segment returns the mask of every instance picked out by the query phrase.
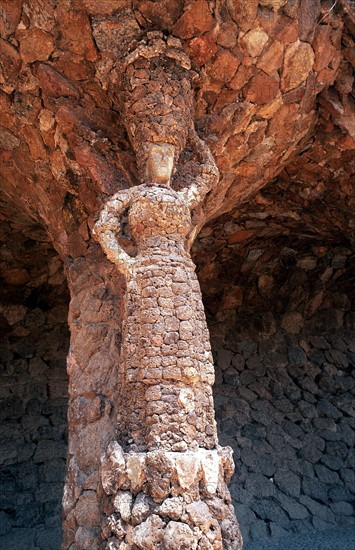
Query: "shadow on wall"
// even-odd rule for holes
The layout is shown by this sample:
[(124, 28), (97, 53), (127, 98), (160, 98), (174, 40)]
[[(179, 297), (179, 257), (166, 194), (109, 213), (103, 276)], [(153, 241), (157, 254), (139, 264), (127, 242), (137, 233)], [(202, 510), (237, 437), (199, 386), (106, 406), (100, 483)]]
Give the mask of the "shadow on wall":
[[(59, 258), (49, 246), (29, 239), (19, 240), (12, 249), (2, 249), (0, 256), (0, 271), (2, 279), (2, 287), (0, 293), (0, 501), (0, 548), (21, 550), (33, 548), (59, 550), (61, 536), (61, 500), (66, 463), (67, 384), (66, 359), (69, 343), (67, 320), (68, 294)], [(24, 264), (32, 256), (32, 264)]]
[[(216, 365), (215, 403), (221, 443), (234, 449), (236, 472), (230, 488), (245, 541), (278, 537), (291, 533), (355, 526), (354, 506), (355, 500), (355, 367), (355, 337), (348, 295), (350, 286), (349, 269), (350, 251), (342, 248), (318, 257), (310, 253), (289, 263), (289, 270), (279, 270), (283, 250), (277, 249), (278, 260), (273, 254), (267, 254), (270, 264), (251, 265), (239, 272), (238, 305), (233, 308), (216, 311), (209, 323)], [(220, 302), (227, 302), (226, 294), (231, 294), (230, 285)], [(212, 305), (212, 295), (207, 300)], [(327, 288), (332, 279), (335, 283)]]

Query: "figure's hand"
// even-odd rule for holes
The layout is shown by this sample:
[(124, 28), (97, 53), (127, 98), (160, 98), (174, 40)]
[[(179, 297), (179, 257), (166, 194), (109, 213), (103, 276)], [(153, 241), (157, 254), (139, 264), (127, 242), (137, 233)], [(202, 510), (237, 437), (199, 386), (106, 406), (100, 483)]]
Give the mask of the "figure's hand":
[(185, 199), (188, 203), (191, 209), (194, 208), (201, 203), (209, 191), (218, 184), (219, 178), (219, 172), (210, 149), (204, 141), (198, 136), (194, 127), (190, 129), (189, 134), (188, 141), (195, 153), (200, 164), (200, 171), (193, 184), (188, 188), (181, 191)]

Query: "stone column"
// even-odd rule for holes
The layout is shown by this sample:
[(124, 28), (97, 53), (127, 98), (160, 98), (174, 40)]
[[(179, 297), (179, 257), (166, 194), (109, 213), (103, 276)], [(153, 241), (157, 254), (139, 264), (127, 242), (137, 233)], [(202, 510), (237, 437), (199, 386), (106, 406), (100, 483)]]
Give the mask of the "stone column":
[[(191, 101), (188, 109), (181, 95), (170, 97), (164, 87), (170, 90), (175, 79), (191, 100), (191, 89), (187, 87), (188, 79), (181, 76), (181, 61), (185, 59), (174, 41), (174, 63), (179, 63), (176, 73), (168, 54), (173, 45), (154, 33), (150, 42), (130, 55), (128, 96), (134, 82), (152, 73), (148, 70), (153, 58), (156, 67), (168, 66), (166, 81), (161, 70), (157, 81), (148, 81), (155, 94), (143, 86), (139, 100), (145, 109), (154, 100), (155, 110), (161, 112), (161, 134), (157, 125), (150, 130), (145, 114), (150, 111), (134, 110), (132, 100), (128, 109), (127, 124), (144, 184), (116, 194), (105, 204), (95, 228), (95, 234), (108, 258), (125, 278), (126, 287), (118, 377), (117, 422), (120, 439), (112, 439), (101, 459), (100, 476), (105, 496), (103, 509), (102, 538), (105, 548), (125, 550), (134, 549), (241, 549), (242, 541), (227, 486), (234, 469), (231, 448), (221, 448), (218, 444), (212, 394), (214, 374), (208, 331), (198, 282), (188, 250), (193, 230), (191, 211), (199, 206), (206, 194), (218, 181), (218, 172), (210, 152), (194, 131), (191, 115)], [(200, 172), (193, 184), (179, 191), (171, 189), (171, 176), (187, 137), (200, 164)], [(129, 255), (120, 244), (121, 220), (128, 215), (128, 231), (137, 250), (136, 255)]]
[(69, 310), (69, 324), (71, 332), (70, 348), (67, 363), (69, 377), (68, 434), (68, 463), (63, 498), (63, 550), (71, 549), (80, 550), (99, 550), (102, 539), (101, 533), (103, 498), (104, 494), (99, 477), (100, 461), (110, 442), (116, 437), (117, 369), (119, 362), (119, 339), (121, 327), (121, 313), (122, 279), (115, 266), (104, 258), (97, 246), (92, 246), (86, 257), (79, 257), (66, 266), (67, 279), (71, 294), (71, 300)]

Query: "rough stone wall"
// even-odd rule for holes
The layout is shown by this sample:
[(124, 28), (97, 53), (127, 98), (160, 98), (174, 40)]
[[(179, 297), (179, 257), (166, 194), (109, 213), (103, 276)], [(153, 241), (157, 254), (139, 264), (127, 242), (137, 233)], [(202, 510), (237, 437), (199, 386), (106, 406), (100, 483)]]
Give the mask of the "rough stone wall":
[[(218, 223), (203, 230), (195, 251), (199, 258), (199, 274), (206, 308), (209, 313), (209, 325), (216, 364), (215, 406), (221, 442), (234, 448), (236, 472), (230, 486), (244, 540), (280, 536), (285, 533), (354, 525), (355, 479), (354, 469), (355, 417), (354, 401), (355, 387), (355, 357), (354, 318), (351, 309), (351, 251), (345, 241), (336, 245), (295, 235), (293, 240), (280, 237), (259, 240), (251, 236), (263, 227), (271, 233), (275, 218), (267, 224), (264, 216), (252, 217), (249, 210), (247, 227), (243, 227), (243, 216)], [(211, 248), (211, 237), (217, 246)]]
[(61, 501), (66, 464), (67, 389), (66, 359), (69, 343), (67, 319), (67, 307), (68, 297), (61, 262), (50, 246), (18, 234), (12, 234), (8, 225), (0, 224), (1, 247), (0, 258), (0, 271), (2, 282), (0, 293), (0, 523), (0, 548), (17, 550), (33, 548), (59, 550), (61, 534)]

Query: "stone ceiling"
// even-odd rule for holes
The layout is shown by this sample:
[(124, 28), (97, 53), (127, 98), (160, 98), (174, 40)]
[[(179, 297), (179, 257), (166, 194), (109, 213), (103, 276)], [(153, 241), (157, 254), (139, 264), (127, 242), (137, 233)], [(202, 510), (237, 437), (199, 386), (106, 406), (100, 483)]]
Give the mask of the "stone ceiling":
[[(106, 0), (99, 2), (88, 0), (2, 0), (0, 12), (0, 94), (1, 216), (22, 231), (34, 231), (38, 224), (50, 227), (50, 237), (63, 256), (76, 257), (84, 254), (89, 245), (91, 228), (103, 199), (117, 190), (138, 183), (135, 160), (115, 102), (115, 80), (120, 58), (135, 47), (148, 31), (160, 29), (179, 38), (195, 69), (196, 129), (209, 145), (215, 157), (221, 176), (218, 188), (206, 199), (205, 210), (208, 219), (240, 219), (240, 226), (246, 246), (256, 236), (307, 234), (336, 241), (351, 240), (354, 234), (352, 172), (355, 127), (352, 97), (354, 54), (353, 30), (355, 25), (350, 1), (288, 0), (214, 0), (160, 0)], [(175, 178), (184, 178), (189, 172), (190, 155), (187, 150), (182, 156)]]

